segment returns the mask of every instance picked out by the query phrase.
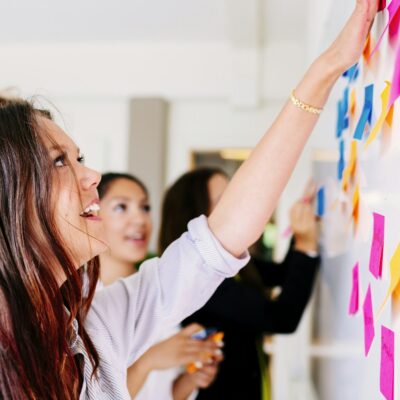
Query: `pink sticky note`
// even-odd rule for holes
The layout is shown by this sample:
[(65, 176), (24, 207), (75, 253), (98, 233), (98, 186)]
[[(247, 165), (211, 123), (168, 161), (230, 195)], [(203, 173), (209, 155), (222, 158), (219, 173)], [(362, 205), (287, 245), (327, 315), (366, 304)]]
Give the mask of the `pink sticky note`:
[(365, 299), (363, 305), (364, 329), (365, 354), (367, 356), (369, 352), (371, 346), (375, 335), (374, 324), (373, 308), (372, 301), (371, 286), (369, 285)]
[(385, 220), (384, 216), (377, 213), (373, 213), (374, 222), (373, 237), (371, 246), (370, 257), (369, 269), (372, 274), (376, 279), (381, 278), (382, 274), (382, 264), (384, 245), (384, 230)]
[(352, 289), (350, 298), (349, 311), (349, 315), (353, 315), (357, 313), (359, 308), (359, 265), (360, 264), (356, 263), (352, 271)]
[(381, 350), (380, 373), (380, 390), (386, 400), (394, 400), (394, 332), (382, 325), (381, 330)]
[(392, 0), (390, 4), (389, 4), (387, 8), (389, 15), (389, 20), (377, 43), (374, 48), (369, 57), (369, 61), (375, 53), (379, 48), (385, 34), (389, 28), (389, 41), (394, 42), (397, 36), (399, 28), (399, 16), (400, 0)]
[(389, 104), (388, 108), (390, 108), (394, 103), (396, 101), (400, 94), (400, 46), (399, 44), (397, 51), (394, 70), (390, 95)]

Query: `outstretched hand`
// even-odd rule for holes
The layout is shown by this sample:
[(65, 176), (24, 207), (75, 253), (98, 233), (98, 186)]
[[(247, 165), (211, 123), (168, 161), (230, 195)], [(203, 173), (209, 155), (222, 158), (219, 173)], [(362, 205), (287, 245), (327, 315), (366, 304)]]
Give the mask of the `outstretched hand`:
[(342, 30), (327, 51), (333, 56), (336, 62), (338, 62), (342, 71), (346, 70), (356, 63), (359, 59), (362, 53), (366, 39), (370, 30), (378, 9), (379, 0), (356, 0), (356, 6), (351, 16)]

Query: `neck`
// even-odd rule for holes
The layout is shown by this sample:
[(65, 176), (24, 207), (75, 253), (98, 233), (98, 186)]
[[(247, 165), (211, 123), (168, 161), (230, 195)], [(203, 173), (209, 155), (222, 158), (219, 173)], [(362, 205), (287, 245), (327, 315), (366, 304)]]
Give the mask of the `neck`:
[(116, 281), (117, 279), (127, 277), (137, 272), (132, 263), (116, 259), (112, 257), (108, 254), (102, 254), (100, 257), (100, 263), (101, 267), (100, 272), (100, 278), (102, 282), (105, 286), (109, 285)]

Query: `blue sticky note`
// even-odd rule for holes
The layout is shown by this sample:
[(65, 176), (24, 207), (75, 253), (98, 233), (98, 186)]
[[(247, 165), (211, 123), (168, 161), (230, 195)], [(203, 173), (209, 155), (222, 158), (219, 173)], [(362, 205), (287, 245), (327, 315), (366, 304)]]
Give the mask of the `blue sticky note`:
[(344, 155), (345, 151), (345, 145), (344, 140), (341, 140), (339, 146), (339, 152), (338, 171), (338, 179), (341, 180), (342, 180), (345, 167), (345, 159)]
[(317, 197), (317, 215), (318, 217), (322, 217), (324, 215), (325, 209), (325, 192), (324, 187), (322, 187), (318, 190)]
[(366, 126), (367, 122), (371, 125), (372, 118), (373, 104), (373, 85), (371, 84), (365, 88), (365, 97), (363, 110), (360, 118), (357, 125), (354, 135), (354, 139), (361, 140)]
[(344, 92), (342, 100), (339, 100), (337, 106), (337, 120), (336, 137), (339, 138), (342, 136), (343, 130), (348, 129), (349, 125), (349, 118), (348, 114), (349, 110), (349, 88), (347, 87)]
[(337, 122), (336, 137), (339, 138), (342, 136), (343, 128), (343, 119), (342, 102), (339, 100), (337, 104)]
[(349, 87), (346, 87), (345, 91), (344, 92), (342, 103), (343, 121), (343, 129), (347, 129), (349, 126), (349, 115), (348, 117), (349, 109)]
[(348, 78), (350, 83), (354, 81), (358, 78), (359, 74), (359, 72), (358, 63), (356, 63), (346, 71), (343, 73), (343, 77)]
[(345, 91), (344, 89), (343, 102), (343, 109), (344, 109), (346, 114), (348, 113), (349, 103), (349, 87), (346, 87)]

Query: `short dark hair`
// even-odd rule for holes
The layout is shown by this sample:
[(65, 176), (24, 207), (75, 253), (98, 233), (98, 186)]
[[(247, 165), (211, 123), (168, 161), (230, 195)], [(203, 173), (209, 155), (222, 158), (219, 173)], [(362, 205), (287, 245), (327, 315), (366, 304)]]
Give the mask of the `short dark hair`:
[(228, 176), (223, 170), (218, 168), (204, 167), (187, 172), (183, 175), (169, 188), (165, 194), (162, 206), (162, 218), (159, 236), (158, 250), (161, 254), (172, 242), (180, 237), (187, 229), (187, 225), (190, 220), (203, 214), (208, 216), (210, 208), (210, 200), (208, 188), (208, 181), (215, 175), (219, 175)]

